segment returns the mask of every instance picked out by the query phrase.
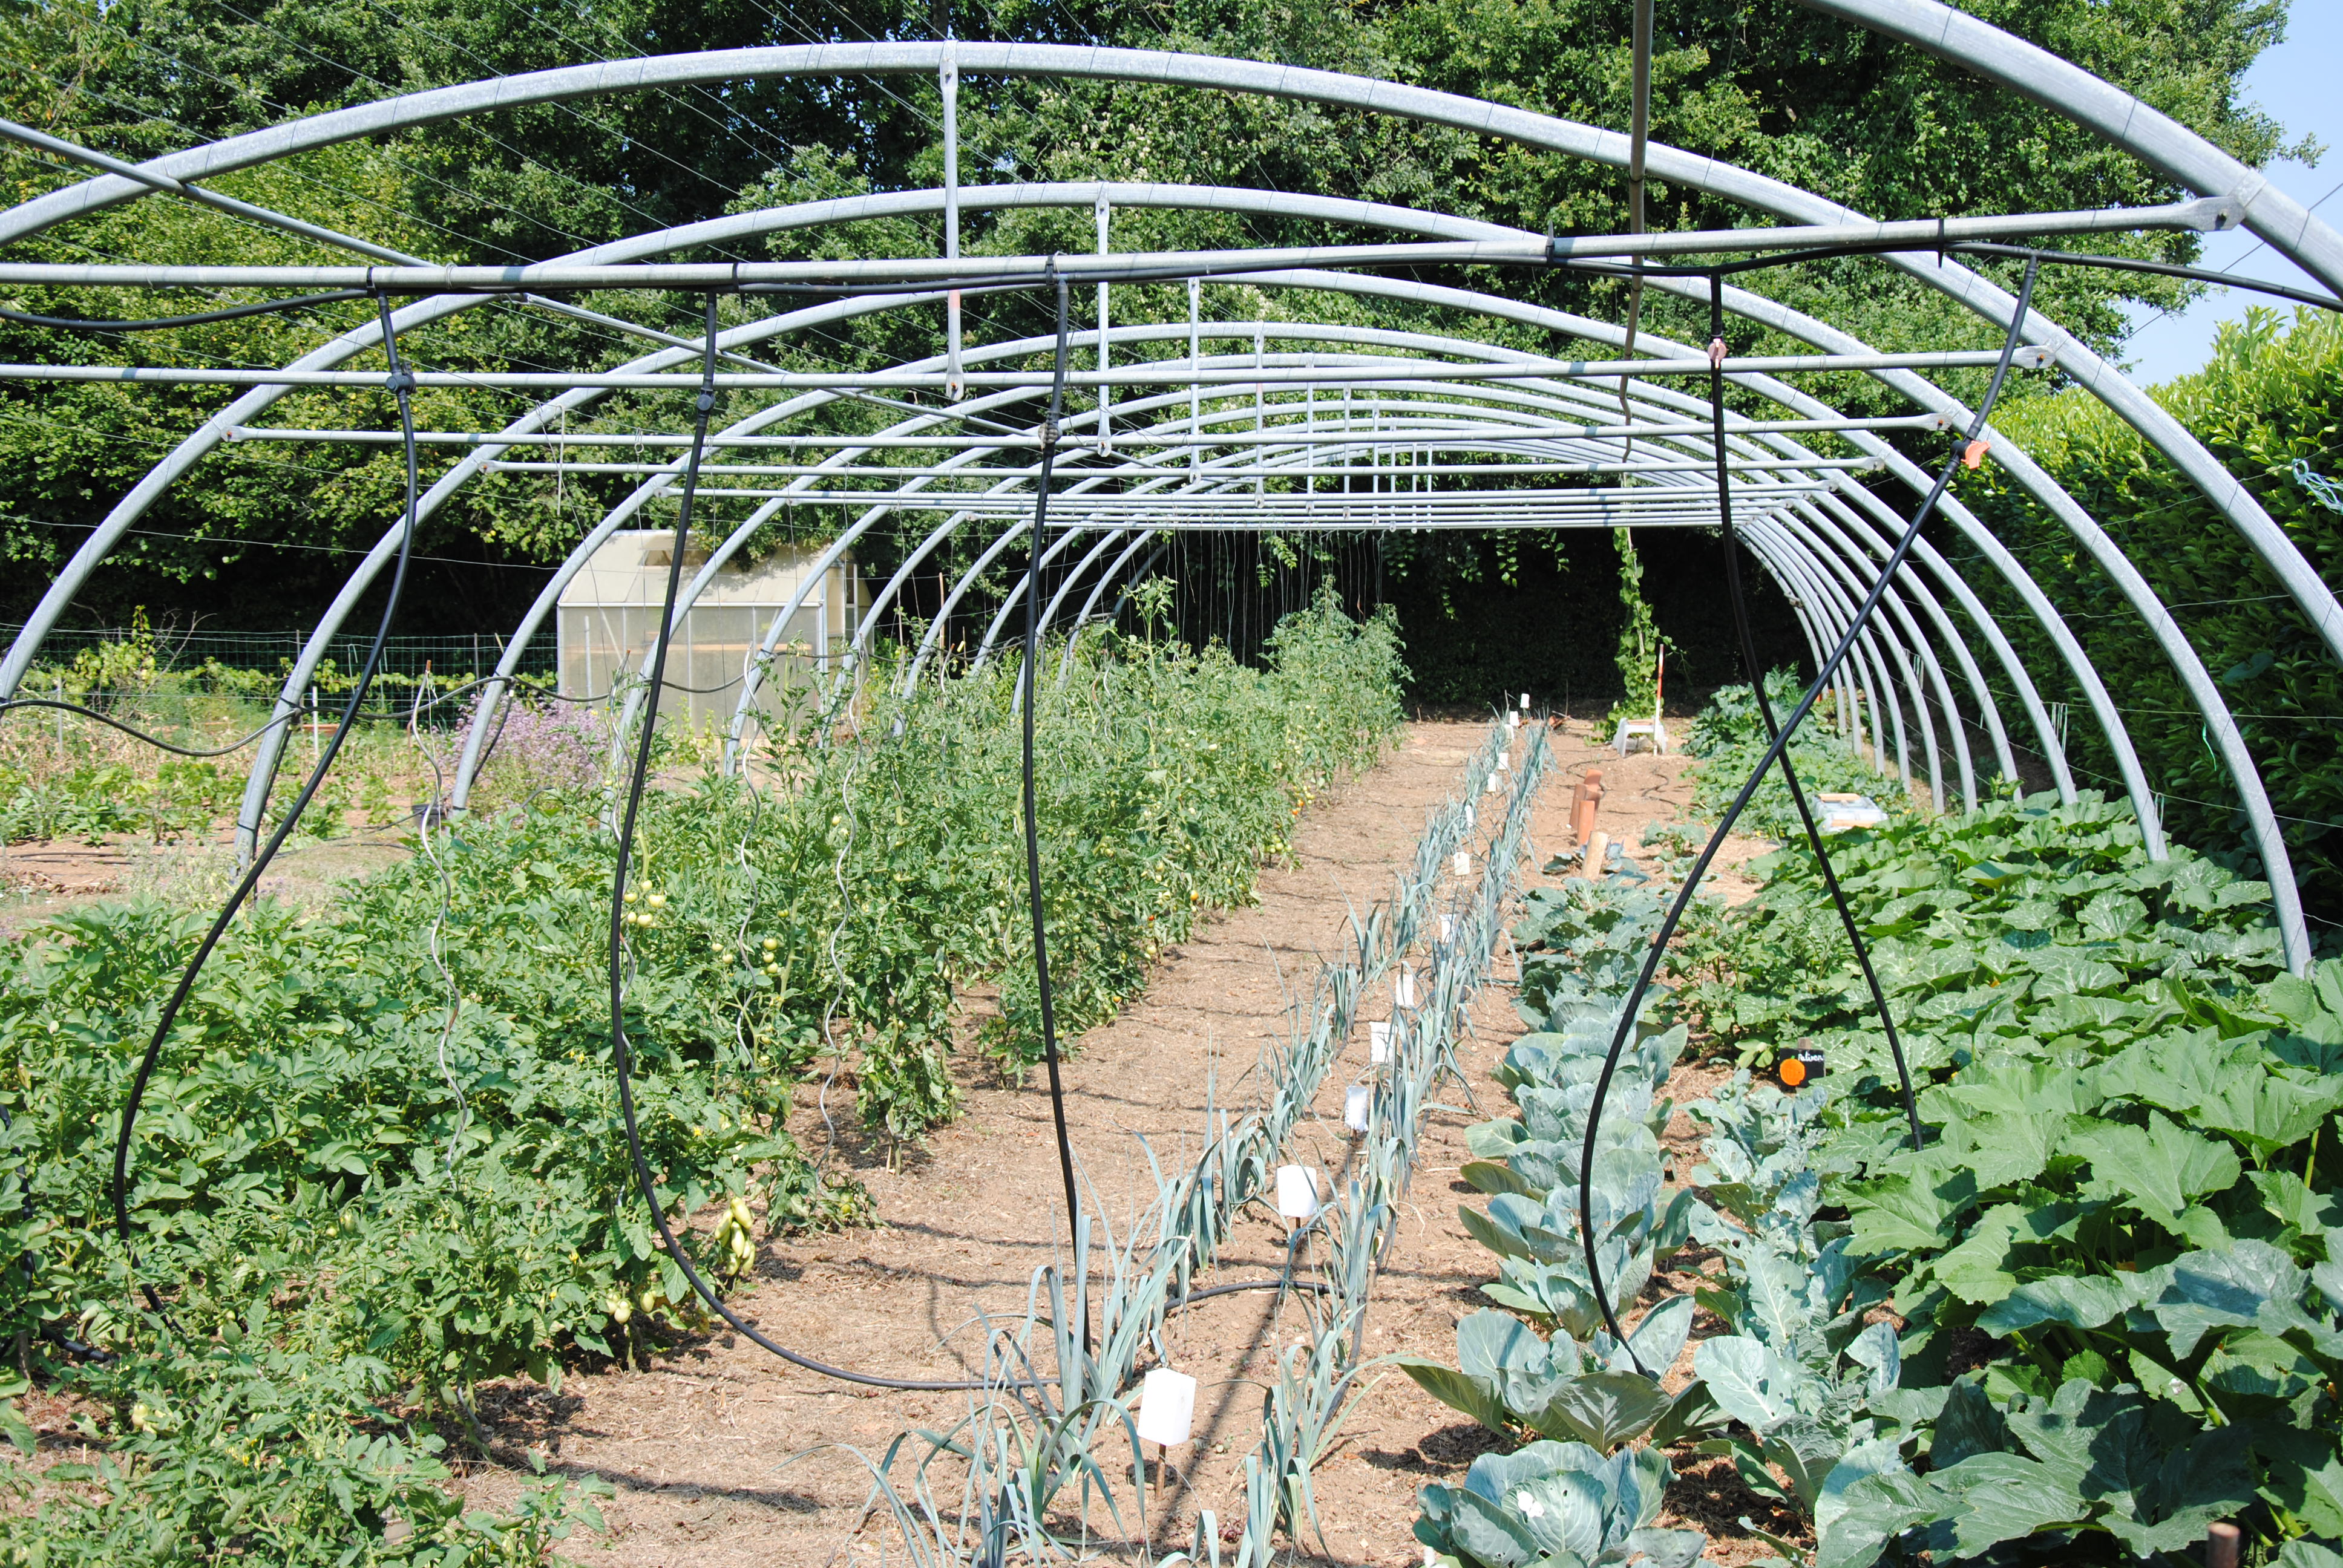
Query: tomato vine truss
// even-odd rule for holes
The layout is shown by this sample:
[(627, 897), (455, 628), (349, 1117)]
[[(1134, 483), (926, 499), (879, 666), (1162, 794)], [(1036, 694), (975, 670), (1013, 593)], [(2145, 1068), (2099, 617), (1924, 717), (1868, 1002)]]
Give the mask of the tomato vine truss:
[[(728, 762), (737, 767), (788, 626), (831, 565), (889, 518), (933, 522), (880, 588), (833, 676), (865, 658), (873, 628), (940, 554), (970, 560), (904, 670), (907, 683), (937, 662), (949, 618), (1031, 538), (1045, 436), (1056, 441), (1056, 484), (1037, 558), (1057, 574), (1039, 622), (1071, 637), (1108, 615), (1174, 531), (1729, 527), (1785, 591), (1816, 658), (1852, 638), (1837, 684), (1841, 724), (1866, 728), (1881, 769), (1924, 771), (1938, 803), (1981, 799), (1969, 713), (2008, 778), (2019, 725), (2069, 800), (2076, 789), (2056, 725), (2022, 659), (1956, 564), (1907, 528), (1877, 481), (1926, 497), (1938, 482), (1886, 439), (1915, 428), (1965, 434), (1975, 414), (1937, 382), (1943, 372), (1996, 365), (2062, 374), (2110, 407), (2203, 491), (2343, 659), (2343, 603), (2259, 505), (2171, 416), (2077, 338), (1960, 261), (2053, 236), (2245, 226), (2343, 297), (2343, 236), (2204, 139), (2068, 63), (1933, 0), (1805, 0), (1816, 8), (1924, 47), (2069, 116), (2197, 197), (2160, 207), (1885, 223), (1754, 172), (1611, 130), (1389, 82), (1223, 57), (1091, 47), (945, 41), (756, 48), (595, 63), (387, 98), (128, 165), (18, 126), (0, 133), (96, 167), (93, 176), (0, 212), (0, 245), (123, 203), (161, 196), (206, 203), (363, 257), (361, 265), (290, 267), (0, 264), (0, 285), (351, 291), (405, 302), (278, 368), (0, 365), (0, 378), (228, 385), (241, 390), (125, 496), (60, 571), (0, 665), (0, 701), (11, 699), (66, 605), (159, 496), (227, 441), (401, 441), (398, 432), (268, 427), (265, 411), (297, 387), (383, 387), (380, 373), (343, 368), (400, 336), (494, 300), (520, 301), (640, 338), (639, 358), (592, 369), (453, 375), (409, 367), (413, 385), (507, 388), (543, 399), (497, 434), (417, 431), (416, 442), (464, 449), (417, 503), (419, 519), (481, 474), (561, 468), (637, 479), (577, 545), (516, 628), (482, 704), (492, 711), (559, 595), (611, 533), (673, 502), (699, 447), (676, 431), (571, 437), (568, 417), (621, 389), (730, 390), (753, 410), (707, 434), (698, 495), (748, 505), (676, 598), (680, 618), (759, 529), (798, 504), (852, 508), (745, 664), (729, 729)], [(779, 206), (652, 231), (530, 266), (447, 266), (210, 192), (199, 182), (332, 144), (518, 106), (759, 78), (931, 75), (943, 93), (943, 186)], [(1747, 208), (1754, 226), (1715, 232), (1550, 237), (1453, 215), (1295, 192), (1112, 182), (963, 186), (958, 178), (957, 85), (969, 73), (1265, 95), (1412, 119), (1699, 189)], [(2312, 955), (2285, 844), (2254, 759), (2189, 638), (2104, 526), (2006, 436), (1987, 430), (1991, 459), (2063, 525), (2143, 619), (2191, 695), (2267, 868), (2288, 963), (2300, 971)], [(1893, 354), (1728, 281), (1738, 266), (1842, 254), (1869, 256), (1960, 303), (2016, 350)], [(1383, 269), (1465, 266), (1625, 275), (1807, 346), (1803, 355), (1723, 357), (1723, 378), (1776, 416), (1712, 415), (1710, 352), (1640, 329)], [(2036, 619), (2105, 735), (2152, 855), (2166, 854), (2157, 799), (2108, 691), (2054, 603), (1956, 495), (1936, 512)], [(965, 294), (1095, 285), (1099, 317), (1077, 329), (1063, 387), (1096, 396), (1095, 426), (1043, 429), (1054, 337), (973, 343), (961, 327)], [(1454, 335), (1323, 322), (1203, 319), (1201, 279), (1303, 295), (1344, 295), (1550, 335), (1547, 355)], [(1111, 215), (1141, 207), (1304, 220), (1373, 235), (1373, 243), (1172, 253), (1112, 251)], [(760, 347), (869, 315), (944, 311), (945, 352), (870, 373), (786, 372), (756, 357)], [(931, 259), (711, 264), (666, 260), (703, 247), (881, 217), (939, 217), (944, 254)], [(576, 305), (577, 295), (642, 288), (774, 296), (779, 313), (722, 328), (712, 346)], [(960, 250), (965, 212), (1090, 208), (1101, 240), (1090, 256), (969, 257)], [(362, 558), (293, 663), (277, 699), (279, 718), (299, 712), (330, 640), (401, 549), (405, 518)], [(1909, 404), (1908, 415), (1851, 418), (1800, 386), (1820, 373), (1865, 375)], [(1113, 285), (1187, 280), (1188, 321), (1113, 323)], [(260, 736), (239, 815), (239, 843), (253, 850), (289, 725)], [(868, 437), (816, 434), (808, 416), (878, 397), (901, 417)], [(1024, 611), (1025, 575), (997, 605), (973, 658), (986, 660)], [(475, 724), (450, 798), (462, 809), (494, 725)], [(625, 448), (625, 459), (572, 461), (599, 445)], [(1823, 433), (1861, 456), (1818, 454)]]

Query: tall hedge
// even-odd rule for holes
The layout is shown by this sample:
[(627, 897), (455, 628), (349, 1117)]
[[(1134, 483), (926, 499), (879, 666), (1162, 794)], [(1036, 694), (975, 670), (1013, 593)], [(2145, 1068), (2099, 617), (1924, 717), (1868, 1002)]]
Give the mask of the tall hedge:
[[(2331, 950), (2343, 930), (2343, 672), (2275, 576), (2212, 504), (2133, 428), (2079, 389), (2010, 405), (1997, 423), (2094, 514), (2164, 599), (2219, 684), (2279, 814), (2315, 931)], [(2223, 328), (2209, 365), (2152, 393), (2213, 452), (2299, 547), (2329, 588), (2343, 584), (2343, 518), (2295, 476), (2298, 459), (2318, 476), (2343, 474), (2343, 318), (2307, 310), (2290, 323), (2275, 312), (2253, 311), (2246, 324)], [(2195, 708), (2142, 620), (2064, 528), (2004, 476), (1966, 488), (1976, 508), (2065, 614), (2107, 682), (2178, 839), (2258, 870), (2237, 792), (2212, 748)], [(2118, 789), (2111, 752), (2032, 619), (2006, 591), (1995, 608), (2053, 697), (2077, 702), (2068, 740), (2079, 783)], [(1964, 549), (1981, 589), (1990, 573)]]

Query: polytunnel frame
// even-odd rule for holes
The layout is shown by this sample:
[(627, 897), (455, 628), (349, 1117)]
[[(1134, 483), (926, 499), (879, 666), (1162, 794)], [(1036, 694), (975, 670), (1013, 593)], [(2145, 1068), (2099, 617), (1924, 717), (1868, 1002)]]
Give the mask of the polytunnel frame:
[[(853, 543), (888, 514), (889, 507), (879, 492), (871, 492), (875, 502), (858, 522), (845, 529), (809, 569), (799, 592), (775, 615), (758, 652), (747, 661), (733, 723), (728, 729), (727, 766), (736, 758), (742, 727), (753, 704), (757, 683), (773, 654), (786, 624), (800, 608), (810, 588)], [(667, 472), (647, 477), (635, 492), (581, 542), (555, 581), (547, 585), (509, 646), (519, 648), (557, 599), (561, 588), (584, 558), (606, 538), (618, 522), (662, 493), (673, 466), (669, 464)], [(919, 414), (878, 435), (860, 437), (819, 466), (846, 473), (845, 460), (884, 444), (890, 436), (915, 428), (926, 428), (958, 413), (994, 408), (1021, 400), (1030, 395), (1021, 389), (1004, 389), (957, 405), (957, 409)], [(770, 518), (780, 503), (778, 499), (752, 515), (713, 549), (688, 593), (679, 597), (677, 616), (686, 614), (701, 588), (757, 528)], [(916, 678), (949, 615), (975, 577), (1021, 534), (1014, 527), (1003, 534), (949, 597), (905, 679), (906, 688)], [(1019, 205), (1089, 205), (1097, 187), (1074, 186), (1060, 187), (1021, 187)], [(1109, 477), (1142, 477), (1153, 482), (1180, 477), (1176, 470), (1127, 467), (1120, 472), (1087, 469), (1075, 472), (1072, 496)], [(744, 433), (769, 421), (777, 413), (799, 409), (824, 397), (820, 392), (809, 392), (782, 407), (759, 410), (728, 427), (727, 435)], [(1428, 337), (1424, 336), (1380, 331), (1375, 335), (1424, 347), (1463, 347), (1483, 353), (1491, 347), (1473, 340)], [(1302, 323), (1277, 323), (1281, 336), (1355, 338), (1359, 329)], [(1112, 337), (1126, 342), (1178, 336), (1180, 328), (1161, 324), (1141, 324), (1116, 330)], [(455, 803), (466, 801), (478, 752), (478, 737), (486, 726), (476, 726), (474, 742), (468, 748), (465, 764), (459, 768)], [(979, 352), (985, 357), (1002, 357), (1036, 350), (1045, 346), (1040, 337), (986, 347)], [(907, 561), (922, 558), (968, 514), (957, 511), (907, 557)], [(1242, 337), (1250, 331), (1257, 342), (1270, 323), (1213, 323), (1215, 335)], [(1126, 414), (1134, 408), (1176, 402), (1184, 396), (1193, 401), (1193, 389), (1175, 390), (1121, 405)], [(968, 445), (946, 462), (959, 461), (1006, 449), (981, 437), (970, 437)], [(1342, 287), (1353, 281), (1340, 273), (1293, 279), (1263, 277), (1270, 281)], [(1017, 601), (1013, 598), (999, 610), (983, 646), (990, 648)], [(993, 494), (1010, 493), (1031, 473), (1004, 473)], [(1685, 477), (1683, 487), (1687, 497), (1704, 499), (1705, 484)], [(500, 692), (510, 677), (512, 656), (503, 662), (491, 693)], [(618, 728), (622, 736), (640, 695), (639, 690), (628, 691), (627, 716)], [(1160, 206), (1166, 194), (1185, 195), (1177, 187), (1148, 187)], [(1222, 206), (1247, 193), (1209, 192)], [(765, 216), (770, 222), (785, 219), (792, 209), (772, 209)], [(1518, 357), (1517, 362), (1544, 366), (1549, 362), (1539, 356)], [(1556, 389), (1584, 396), (1571, 384), (1558, 384)], [(802, 489), (814, 477), (810, 474), (796, 481), (795, 488)], [(1192, 321), (1188, 328), (1192, 345), (1199, 325)], [(932, 367), (937, 361), (932, 357), (915, 364)], [(1295, 406), (1289, 403), (1276, 406), (1289, 413)], [(1506, 395), (1518, 398), (1523, 394), (1515, 388)], [(923, 303), (933, 296), (913, 297)], [(1060, 547), (1052, 545), (1049, 553), (1053, 557)], [(654, 356), (638, 363), (648, 363), (660, 357)], [(1253, 281), (1241, 276), (1232, 281)], [(1687, 408), (1700, 406), (1687, 401)]]
[[(1342, 429), (1288, 426), (1280, 427), (1280, 434), (1289, 434), (1292, 439), (1278, 449), (1282, 454), (1322, 454), (1332, 447), (1338, 457), (1353, 449), (1372, 450), (1378, 446), (1377, 437), (1384, 433), (1372, 430), (1365, 437), (1344, 443)], [(1550, 398), (1565, 392), (1575, 397), (1585, 397), (1584, 388), (1580, 384), (1558, 383), (1553, 387), (1543, 387), (1534, 383), (1511, 383), (1504, 395), (1522, 401), (1535, 394), (1544, 393)], [(1704, 472), (1698, 477), (1689, 473), (1679, 476), (1673, 473), (1658, 484), (1697, 498), (1711, 487)], [(975, 662), (980, 667), (997, 637), (1007, 614), (1024, 589), (1022, 584), (1011, 584), (1009, 600), (979, 648)], [(1413, 346), (1428, 346), (1423, 335), (1345, 327), (1345, 334), (1363, 341), (1381, 337), (1407, 340)], [(1781, 508), (1779, 505), (1753, 509), (1749, 521), (1740, 526), (1755, 528), (1778, 518)], [(1524, 438), (1511, 444), (1525, 450), (1535, 445), (1574, 445), (1574, 439), (1547, 436)], [(1875, 679), (1885, 679), (1875, 646), (1866, 641), (1865, 650)], [(1450, 348), (1470, 348), (1485, 353), (1490, 347), (1469, 339), (1447, 339), (1438, 346)], [(1795, 459), (1776, 457), (1768, 466), (1792, 469), (1799, 466)], [(1281, 335), (1295, 336), (1297, 323), (1279, 323)], [(1253, 324), (1222, 323), (1223, 330), (1240, 330)], [(1301, 326), (1298, 332), (1308, 335), (1323, 329), (1313, 326)], [(1902, 719), (1899, 711), (1894, 718), (1900, 737)], [(1892, 645), (1893, 634), (1878, 628)], [(1240, 460), (1233, 458), (1215, 458), (1215, 462)], [(1294, 405), (1287, 404), (1279, 407), (1291, 411)], [(1412, 407), (1429, 407), (1433, 405), (1408, 405)], [(1368, 469), (1362, 472), (1373, 473), (1389, 470)], [(1905, 780), (1908, 787), (1908, 769), (1905, 769)], [(1822, 654), (1818, 647), (1815, 653), (1818, 662)]]
[[(1618, 165), (1627, 158), (1626, 137), (1579, 125), (1390, 83), (1218, 58), (1053, 45), (944, 43), (745, 50), (564, 68), (365, 105), (152, 160), (136, 177), (106, 175), (0, 213), (0, 239), (19, 237), (63, 218), (148, 193), (148, 176), (184, 182), (325, 142), (454, 116), (475, 108), (752, 74), (947, 70), (1092, 77), (1262, 93), (1398, 115)], [(2232, 196), (2249, 228), (2343, 293), (2343, 240), (2236, 161), (2087, 73), (1931, 0), (1808, 0), (1821, 8), (1918, 43), (2053, 105), (2192, 189)], [(2135, 387), (2037, 312), (2019, 326), (2049, 347), (2057, 366), (2127, 420), (2195, 482), (2283, 582), (2330, 648), (2343, 654), (2343, 608), (2242, 486)], [(1859, 214), (1748, 172), (1658, 146), (1647, 149), (1648, 174), (1810, 223)], [(2146, 618), (2169, 657), (2187, 642), (2159, 602), (2084, 511), (2056, 489), (2005, 440), (1995, 440), (2023, 485), (2078, 536)], [(2259, 839), (2275, 830), (2252, 761), (2192, 653), (2174, 660), (2206, 715)], [(1883, 257), (2006, 328), (2013, 303), (2005, 292), (1957, 265), (1906, 253)], [(2266, 855), (2293, 967), (2308, 960), (2282, 846)], [(47, 599), (0, 667), (0, 697), (11, 696), (56, 611)], [(135, 508), (100, 527), (65, 573), (83, 578), (137, 514)], [(194, 437), (132, 492), (138, 509), (199, 455)], [(436, 299), (409, 309), (417, 323), (463, 306)], [(2141, 825), (2152, 852), (2161, 852), (2160, 825), (2144, 812)]]

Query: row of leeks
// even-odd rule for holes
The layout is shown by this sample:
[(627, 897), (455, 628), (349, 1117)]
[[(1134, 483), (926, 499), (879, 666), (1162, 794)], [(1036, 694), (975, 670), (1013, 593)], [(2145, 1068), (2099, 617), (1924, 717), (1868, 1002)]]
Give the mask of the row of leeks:
[[(1063, 1539), (1069, 1513), (1086, 1533), (1092, 1500), (1104, 1503), (1117, 1536), (1128, 1535), (1107, 1455), (1127, 1443), (1131, 1478), (1146, 1474), (1135, 1416), (1141, 1360), (1167, 1361), (1166, 1318), (1210, 1268), (1243, 1208), (1269, 1199), (1286, 1140), (1312, 1106), (1354, 1029), (1360, 1001), (1420, 940), (1431, 922), (1444, 869), (1473, 829), (1473, 792), (1495, 767), (1511, 732), (1496, 724), (1467, 761), (1463, 788), (1431, 813), (1408, 870), (1398, 876), (1390, 900), (1353, 919), (1351, 951), (1323, 966), (1279, 1057), (1260, 1065), (1269, 1091), (1258, 1110), (1235, 1117), (1215, 1105), (1207, 1110), (1208, 1141), (1195, 1161), (1168, 1176), (1142, 1139), (1157, 1193), (1119, 1241), (1102, 1212), (1080, 1215), (1070, 1266), (1036, 1269), (1023, 1314), (1015, 1322), (985, 1323), (984, 1390), (970, 1392), (961, 1416), (946, 1430), (904, 1431), (879, 1454), (858, 1453), (873, 1477), (864, 1513), (887, 1515), (915, 1568), (1053, 1558), (1081, 1547)], [(1454, 978), (1468, 950), (1473, 978), (1485, 970), (1505, 891), (1484, 888), (1453, 943), (1435, 943), (1424, 1018), (1454, 1020), (1471, 990)], [(1425, 1031), (1433, 1049), (1408, 1053), (1407, 1082), (1388, 1120), (1407, 1129), (1393, 1176), (1401, 1180), (1433, 1066), (1448, 1058), (1444, 1025)], [(1373, 1247), (1354, 1244), (1354, 1220), (1335, 1239), (1335, 1282), (1356, 1282), (1354, 1311), (1337, 1282), (1335, 1321), (1355, 1321)], [(1281, 1389), (1271, 1396), (1294, 1413), (1280, 1430), (1297, 1434), (1282, 1452), (1323, 1452), (1311, 1422), (1330, 1421), (1341, 1399), (1310, 1401)], [(1235, 1563), (1267, 1563), (1269, 1533), (1284, 1513), (1251, 1508)], [(1216, 1517), (1202, 1513), (1192, 1550), (1162, 1559), (1163, 1567), (1222, 1558)], [(1533, 772), (1526, 759), (1503, 837), (1517, 859)], [(1141, 1538), (1147, 1536), (1145, 1488), (1135, 1496)], [(1543, 734), (1531, 742), (1538, 769), (1545, 764)], [(1376, 1211), (1378, 1231), (1389, 1218), (1387, 1196)]]
[[(1334, 1445), (1358, 1378), (1375, 1363), (1361, 1360), (1360, 1350), (1373, 1279), (1394, 1237), (1397, 1207), (1407, 1188), (1433, 1085), (1445, 1072), (1471, 1095), (1453, 1048), (1473, 996), (1489, 973), (1527, 840), (1532, 809), (1552, 759), (1544, 725), (1531, 727), (1503, 817), (1488, 837), (1479, 877), (1453, 904), (1443, 930), (1429, 944), (1430, 960), (1413, 1007), (1397, 1008), (1390, 1023), (1390, 1057), (1372, 1079), (1362, 1133), (1342, 1192), (1310, 1222), (1324, 1237), (1323, 1293), (1312, 1303), (1307, 1342), (1282, 1352), (1276, 1382), (1264, 1393), (1262, 1441), (1245, 1462), (1246, 1518), (1232, 1555), (1232, 1568), (1268, 1568), (1278, 1530), (1299, 1548), (1305, 1526), (1325, 1545), (1313, 1499), (1312, 1471)], [(1417, 887), (1427, 893), (1448, 857), (1419, 854)], [(1464, 806), (1449, 808), (1454, 822), (1470, 825), (1474, 814)], [(1475, 779), (1486, 778), (1493, 757), (1475, 758)]]

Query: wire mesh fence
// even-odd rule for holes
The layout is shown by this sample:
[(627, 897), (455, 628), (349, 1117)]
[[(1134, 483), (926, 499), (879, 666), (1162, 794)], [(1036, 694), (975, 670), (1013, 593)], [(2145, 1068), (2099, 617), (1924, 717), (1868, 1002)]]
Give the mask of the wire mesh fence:
[[(133, 628), (53, 629), (42, 642), (42, 663), (69, 667), (80, 653), (150, 640), (158, 668), (192, 672), (211, 662), (229, 669), (280, 675), (298, 655), (307, 638), (306, 633)], [(492, 632), (468, 635), (392, 636), (385, 642), (382, 672), (415, 680), (426, 675), (460, 678), (491, 672), (507, 649), (508, 639)], [(558, 674), (557, 635), (549, 625), (532, 638), (522, 652), (517, 673), (551, 682)], [(372, 639), (362, 634), (330, 638), (325, 662), (337, 670), (355, 674), (363, 665)], [(23, 624), (0, 622), (0, 642), (14, 640)]]

